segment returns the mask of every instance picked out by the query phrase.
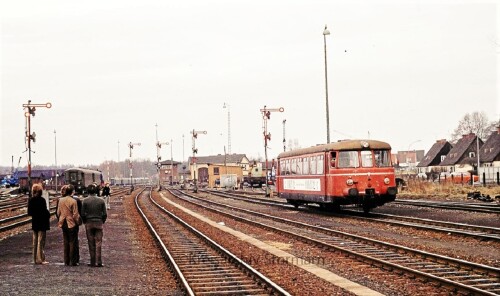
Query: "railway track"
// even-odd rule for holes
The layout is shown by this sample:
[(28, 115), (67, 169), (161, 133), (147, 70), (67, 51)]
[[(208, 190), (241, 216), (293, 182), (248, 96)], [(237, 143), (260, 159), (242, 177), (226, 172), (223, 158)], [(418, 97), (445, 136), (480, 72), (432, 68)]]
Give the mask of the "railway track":
[(247, 210), (227, 205), (222, 205), (178, 191), (172, 191), (176, 196), (195, 205), (242, 222), (250, 224), (292, 237), (298, 240), (329, 250), (336, 250), (382, 268), (406, 273), (412, 276), (440, 284), (462, 293), (482, 295), (500, 295), (500, 268), (478, 264), (384, 242), (326, 228)]
[[(329, 214), (337, 216), (344, 216), (369, 221), (395, 225), (403, 227), (411, 227), (431, 231), (442, 232), (457, 235), (471, 237), (481, 240), (485, 240), (500, 241), (500, 228), (450, 222), (419, 218), (401, 216), (375, 213), (371, 213), (367, 216), (364, 212), (353, 210), (344, 210), (339, 213), (326, 213), (313, 207), (307, 207), (324, 215)], [(218, 196), (236, 199), (248, 202), (256, 203), (281, 207), (289, 209), (294, 207), (291, 205), (283, 202), (262, 198), (249, 197), (239, 194), (217, 191), (205, 191)]]
[[(19, 227), (23, 226), (27, 224), (31, 223), (31, 217), (27, 215), (27, 213), (23, 214), (22, 214), (0, 219), (0, 234), (6, 231)], [(50, 208), (50, 213), (51, 217), (56, 214), (55, 213), (55, 206), (54, 206)]]
[(421, 200), (405, 200), (397, 199), (391, 203), (410, 206), (427, 207), (444, 209), (455, 210), (467, 211), (487, 213), (491, 213), (500, 214), (500, 205), (493, 203), (484, 204), (476, 203), (450, 202), (441, 202)]
[(202, 233), (156, 203), (151, 196), (151, 189), (140, 191), (135, 198), (136, 207), (153, 235), (160, 245), (165, 256), (187, 295), (290, 295), (287, 292), (237, 257), (209, 238)]

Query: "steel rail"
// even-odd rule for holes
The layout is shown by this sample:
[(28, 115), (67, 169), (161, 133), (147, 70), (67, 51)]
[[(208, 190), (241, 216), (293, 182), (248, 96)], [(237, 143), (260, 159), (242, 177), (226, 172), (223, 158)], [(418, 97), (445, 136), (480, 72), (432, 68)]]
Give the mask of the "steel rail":
[[(189, 231), (198, 237), (202, 240), (218, 253), (225, 257), (227, 262), (231, 262), (231, 264), (235, 265), (244, 270), (246, 274), (251, 274), (254, 279), (268, 287), (274, 294), (281, 295), (290, 295), (289, 293), (249, 265), (239, 258), (217, 243), (172, 213), (167, 210), (152, 199), (150, 194), (150, 199), (155, 206)], [(176, 263), (178, 269), (180, 273), (179, 265)], [(186, 276), (183, 277), (187, 284)], [(175, 263), (175, 259), (171, 256), (174, 261)], [(239, 292), (237, 291), (233, 291), (234, 293)]]
[[(444, 256), (376, 240), (339, 231), (329, 229), (291, 220), (242, 209), (227, 205), (223, 205), (193, 196), (182, 192), (182, 194), (199, 201), (230, 209), (228, 213), (193, 202), (189, 200), (183, 199), (193, 204), (232, 218), (238, 220), (293, 237), (299, 237), (299, 240), (305, 241), (328, 248), (335, 249), (373, 263), (404, 271), (420, 277), (431, 279), (445, 285), (462, 290), (483, 295), (498, 295), (494, 292), (492, 292), (470, 285), (466, 285), (461, 282), (443, 277), (452, 274), (458, 274), (464, 277), (475, 277), (477, 281), (481, 280), (488, 281), (488, 285), (496, 286), (500, 290), (500, 268), (493, 267)], [(299, 235), (297, 234), (304, 229), (308, 229), (337, 237), (346, 238), (352, 241), (342, 242), (335, 241), (325, 242), (325, 238), (312, 238), (308, 235)], [(237, 211), (294, 226), (295, 227), (288, 230), (283, 226), (270, 226), (257, 221), (255, 218), (245, 218), (232, 214)], [(439, 270), (448, 270), (441, 276), (437, 276), (431, 273), (429, 267)], [(475, 271), (485, 275), (462, 275), (466, 271), (468, 272)], [(421, 265), (421, 271), (401, 264), (418, 266)], [(385, 256), (393, 261), (393, 262), (377, 258), (373, 256)], [(432, 259), (431, 264), (425, 262), (411, 261), (414, 260), (423, 260), (426, 259)], [(405, 254), (412, 254), (412, 258), (406, 258), (402, 256)], [(377, 245), (382, 247), (382, 249), (371, 249)], [(359, 247), (359, 242), (369, 245)], [(356, 248), (365, 251), (365, 254), (360, 253)], [(491, 284), (490, 276), (496, 278)], [(350, 244), (353, 248), (349, 249)], [(441, 267), (437, 264), (443, 264)], [(394, 262), (401, 262), (400, 264)]]

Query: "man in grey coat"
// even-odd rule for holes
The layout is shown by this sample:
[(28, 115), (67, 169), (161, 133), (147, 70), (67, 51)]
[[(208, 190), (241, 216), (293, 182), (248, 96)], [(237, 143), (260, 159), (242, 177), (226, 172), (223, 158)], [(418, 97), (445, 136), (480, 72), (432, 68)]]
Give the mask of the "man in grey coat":
[(106, 206), (103, 199), (102, 199), (97, 196), (99, 189), (95, 184), (90, 184), (87, 189), (89, 196), (83, 200), (81, 216), (85, 225), (91, 261), (88, 265), (94, 267), (103, 267), (101, 256), (101, 254), (103, 231), (103, 225), (107, 218)]

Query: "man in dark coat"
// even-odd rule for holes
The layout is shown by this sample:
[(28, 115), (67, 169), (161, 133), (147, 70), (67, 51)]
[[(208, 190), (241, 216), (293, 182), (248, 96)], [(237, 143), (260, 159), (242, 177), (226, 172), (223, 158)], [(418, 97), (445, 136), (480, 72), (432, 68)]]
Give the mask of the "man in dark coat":
[(87, 193), (88, 191), (89, 196), (83, 200), (81, 216), (82, 214), (83, 223), (85, 223), (86, 233), (88, 242), (91, 261), (88, 265), (94, 267), (103, 267), (101, 256), (101, 254), (103, 231), (103, 225), (107, 218), (106, 206), (103, 199), (97, 197), (99, 189), (96, 185), (92, 184), (88, 186)]
[(28, 215), (32, 217), (33, 243), (33, 259), (35, 264), (49, 264), (45, 259), (45, 255), (44, 248), (45, 250), (46, 231), (50, 229), (50, 213), (47, 207), (45, 199), (42, 196), (43, 187), (39, 184), (34, 184), (32, 188), (33, 197), (29, 199), (28, 204)]
[(106, 206), (109, 211), (110, 207), (110, 190), (109, 183), (105, 183), (105, 185), (102, 190), (102, 196), (105, 202)]

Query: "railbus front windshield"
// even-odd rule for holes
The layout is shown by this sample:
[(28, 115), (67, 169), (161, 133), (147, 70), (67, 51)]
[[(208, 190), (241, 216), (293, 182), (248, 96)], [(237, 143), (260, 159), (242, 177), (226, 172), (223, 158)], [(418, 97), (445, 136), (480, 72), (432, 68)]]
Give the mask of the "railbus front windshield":
[(70, 182), (74, 182), (81, 181), (82, 179), (81, 174), (80, 176), (80, 172), (72, 171), (70, 172), (69, 173), (69, 180)]
[(338, 168), (354, 168), (363, 167), (367, 168), (374, 167), (391, 167), (390, 154), (389, 150), (364, 150), (360, 151), (338, 151)]

